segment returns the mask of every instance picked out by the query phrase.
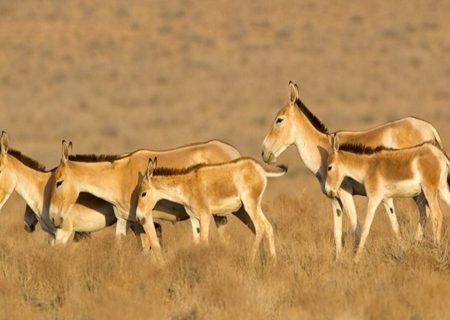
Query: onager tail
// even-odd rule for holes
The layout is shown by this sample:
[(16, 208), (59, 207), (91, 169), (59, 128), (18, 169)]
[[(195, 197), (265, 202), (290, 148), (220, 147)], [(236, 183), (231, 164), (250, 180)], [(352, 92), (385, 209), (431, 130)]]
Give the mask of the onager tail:
[(278, 177), (282, 176), (286, 173), (288, 169), (287, 166), (283, 165), (276, 166), (272, 165), (270, 165), (263, 163), (265, 164), (261, 164), (266, 174), (266, 176), (271, 178), (274, 177)]
[(433, 125), (430, 125), (432, 131), (436, 142), (441, 150), (444, 150), (444, 147), (441, 139), (437, 131)]

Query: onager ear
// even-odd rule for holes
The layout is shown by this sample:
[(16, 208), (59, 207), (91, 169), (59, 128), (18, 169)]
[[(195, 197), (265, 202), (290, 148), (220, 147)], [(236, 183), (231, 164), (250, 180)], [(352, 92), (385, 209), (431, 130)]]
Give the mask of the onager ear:
[(61, 163), (67, 163), (68, 159), (69, 161), (70, 149), (69, 144), (64, 140), (62, 140), (62, 154)]
[(153, 176), (155, 165), (156, 167), (156, 157), (153, 161), (150, 157), (149, 160), (148, 165), (146, 173), (146, 178), (149, 179)]
[(333, 151), (336, 152), (339, 150), (339, 143), (336, 133), (333, 133), (331, 137), (332, 141)]
[(5, 131), (2, 131), (1, 140), (1, 153), (2, 155), (6, 155), (8, 153), (9, 145), (9, 140), (7, 135)]
[(289, 103), (290, 105), (294, 105), (298, 98), (299, 100), (299, 95), (298, 86), (292, 82), (290, 80), (288, 88), (288, 93)]
[(69, 152), (69, 156), (72, 155), (73, 155), (73, 145), (71, 140), (68, 145)]

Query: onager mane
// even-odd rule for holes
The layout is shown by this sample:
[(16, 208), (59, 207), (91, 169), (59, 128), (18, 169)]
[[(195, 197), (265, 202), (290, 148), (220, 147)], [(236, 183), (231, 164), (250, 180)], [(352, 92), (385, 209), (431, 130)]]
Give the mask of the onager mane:
[(8, 154), (12, 156), (22, 163), (26, 166), (41, 172), (47, 172), (45, 166), (41, 164), (37, 161), (23, 154), (19, 151), (14, 149), (8, 149)]
[(300, 99), (296, 99), (296, 104), (299, 108), (301, 112), (305, 115), (310, 122), (316, 129), (322, 133), (326, 134), (330, 133), (329, 132), (326, 126), (308, 109)]
[(69, 156), (69, 160), (73, 161), (86, 162), (109, 162), (113, 163), (114, 161), (119, 160), (129, 155), (108, 155), (102, 154), (98, 155), (94, 154), (77, 154), (75, 155), (71, 155)]
[(156, 167), (153, 172), (154, 177), (155, 176), (168, 176), (185, 175), (201, 167), (207, 166), (208, 165), (204, 163), (200, 163), (188, 167), (182, 168), (159, 167)]

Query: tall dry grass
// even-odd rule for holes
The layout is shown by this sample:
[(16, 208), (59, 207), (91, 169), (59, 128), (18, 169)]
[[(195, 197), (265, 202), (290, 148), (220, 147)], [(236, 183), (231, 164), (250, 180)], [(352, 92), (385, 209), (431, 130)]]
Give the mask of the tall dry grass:
[[(270, 0), (250, 1), (208, 1), (178, 0), (168, 1), (76, 0), (70, 1), (28, 0), (24, 1), (0, 1), (0, 129), (9, 132), (11, 146), (51, 167), (59, 161), (61, 139), (73, 140), (76, 153), (124, 153), (139, 148), (163, 149), (218, 137), (236, 146), (243, 154), (260, 158), (260, 145), (278, 109), (286, 102), (288, 80), (299, 83), (302, 100), (332, 130), (366, 128), (412, 114), (434, 123), (447, 147), (450, 135), (450, 29), (450, 2), (416, 0), (347, 2)], [(399, 216), (404, 242), (396, 243), (382, 210), (377, 215), (361, 264), (352, 264), (353, 235), (346, 230), (344, 260), (334, 263), (331, 208), (311, 173), (306, 170), (294, 149), (286, 151), (280, 160), (290, 166), (287, 176), (270, 181), (264, 202), (268, 217), (274, 225), (279, 259), (275, 267), (265, 261), (249, 266), (247, 254), (253, 237), (241, 223), (231, 219), (229, 245), (223, 246), (213, 240), (210, 248), (193, 247), (189, 224), (164, 225), (166, 269), (157, 268), (151, 258), (143, 255), (133, 234), (126, 237), (120, 246), (115, 242), (113, 229), (99, 232), (86, 241), (63, 248), (50, 248), (42, 231), (27, 235), (22, 228), (23, 201), (13, 195), (0, 214), (0, 317), (22, 319), (170, 318), (174, 319), (221, 318), (408, 318), (415, 319), (448, 318), (449, 290), (448, 230), (440, 250), (433, 247), (428, 240), (418, 245), (412, 241), (418, 213), (410, 201), (400, 201)], [(357, 199), (359, 218), (364, 219), (365, 201)], [(445, 227), (449, 218), (445, 209)]]
[(168, 263), (162, 267), (155, 264), (151, 256), (144, 255), (139, 248), (139, 242), (131, 233), (118, 244), (114, 239), (113, 229), (94, 234), (92, 238), (64, 247), (49, 247), (41, 230), (32, 235), (26, 235), (21, 229), (20, 217), (13, 211), (3, 212), (0, 242), (0, 310), (3, 318), (84, 319), (132, 318), (141, 319), (228, 319), (232, 318), (247, 319), (355, 319), (383, 318), (414, 319), (447, 319), (450, 288), (450, 240), (446, 228), (442, 246), (436, 249), (431, 243), (431, 231), (428, 227), (426, 240), (418, 245), (412, 239), (418, 216), (412, 202), (402, 201), (398, 207), (403, 237), (402, 243), (395, 240), (383, 211), (379, 211), (362, 260), (358, 265), (353, 263), (353, 236), (349, 230), (344, 234), (346, 243), (344, 258), (337, 262), (332, 259), (334, 251), (328, 203), (320, 196), (311, 197), (301, 189), (298, 197), (279, 196), (265, 203), (264, 209), (275, 228), (278, 262), (274, 265), (263, 252), (256, 264), (250, 263), (248, 255), (253, 237), (246, 227), (236, 219), (230, 219), (227, 244), (222, 245), (213, 231), (210, 247), (193, 246), (189, 223), (164, 224), (164, 253)]

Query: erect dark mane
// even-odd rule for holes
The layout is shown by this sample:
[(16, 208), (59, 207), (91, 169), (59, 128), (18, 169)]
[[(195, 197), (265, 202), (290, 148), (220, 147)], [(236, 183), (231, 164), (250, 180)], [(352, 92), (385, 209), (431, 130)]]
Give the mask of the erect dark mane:
[(343, 144), (339, 146), (339, 151), (344, 151), (359, 154), (371, 154), (378, 153), (385, 150), (393, 150), (395, 149), (384, 147), (386, 146), (378, 146), (374, 148), (367, 146), (359, 144)]
[(8, 150), (8, 154), (12, 156), (25, 165), (31, 168), (41, 172), (46, 172), (45, 166), (41, 164), (35, 160), (21, 153), (20, 151), (11, 148)]
[(122, 156), (118, 155), (108, 155), (100, 154), (102, 155), (88, 154), (79, 154), (75, 155), (71, 155), (69, 156), (69, 160), (73, 161), (86, 162), (111, 162), (111, 163), (119, 159), (123, 158)]
[(301, 111), (307, 118), (314, 127), (321, 132), (325, 134), (328, 134), (329, 132), (326, 126), (309, 110), (303, 103), (300, 99), (297, 99), (296, 102), (297, 105)]
[(206, 166), (206, 164), (204, 163), (200, 163), (184, 168), (174, 168), (162, 167), (158, 167), (154, 169), (153, 174), (155, 176), (166, 176), (183, 175), (187, 174), (201, 167)]

